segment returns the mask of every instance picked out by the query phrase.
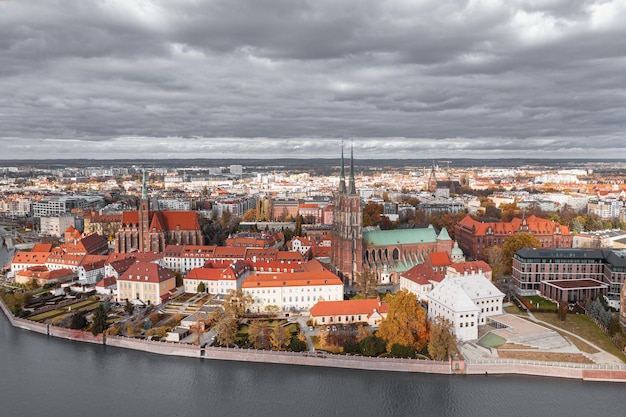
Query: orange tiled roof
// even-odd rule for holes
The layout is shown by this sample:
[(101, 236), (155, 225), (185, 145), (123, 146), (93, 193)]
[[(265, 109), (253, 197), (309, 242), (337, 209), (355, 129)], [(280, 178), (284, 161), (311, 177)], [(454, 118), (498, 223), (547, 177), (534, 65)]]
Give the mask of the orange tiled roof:
[(44, 264), (51, 254), (51, 252), (16, 252), (13, 258), (12, 263), (17, 264)]
[(313, 317), (332, 316), (345, 315), (369, 315), (376, 311), (383, 314), (388, 312), (389, 305), (378, 298), (376, 299), (344, 300), (340, 301), (318, 301), (310, 310), (310, 315)]
[(431, 265), (435, 267), (442, 266), (447, 266), (453, 263), (451, 261), (447, 252), (434, 252), (430, 254)]
[(484, 272), (491, 272), (492, 270), (490, 266), (486, 262), (481, 260), (482, 261), (470, 261), (453, 264), (449, 268), (455, 271), (460, 274), (475, 272), (481, 270)]
[(31, 251), (32, 253), (39, 252), (51, 252), (54, 245), (50, 244), (39, 243), (34, 245)]
[(279, 251), (277, 255), (277, 260), (287, 262), (294, 262), (303, 263), (304, 259), (300, 253), (296, 251)]
[[(150, 211), (150, 227), (157, 227), (157, 231), (162, 229), (167, 230), (176, 230), (178, 226), (182, 230), (198, 230), (200, 227), (196, 213), (192, 211)], [(139, 220), (139, 211), (125, 211), (122, 216), (122, 224), (138, 224)]]
[(341, 285), (343, 284), (339, 277), (329, 271), (326, 270), (321, 272), (299, 272), (289, 273), (255, 274), (247, 277), (243, 283), (241, 288), (256, 288), (279, 287), (309, 286), (332, 285)]
[(69, 276), (74, 274), (71, 269), (65, 268), (50, 270), (44, 266), (35, 266), (19, 272), (15, 275), (22, 277), (30, 278), (30, 277), (44, 280), (48, 280), (57, 279), (63, 277)]

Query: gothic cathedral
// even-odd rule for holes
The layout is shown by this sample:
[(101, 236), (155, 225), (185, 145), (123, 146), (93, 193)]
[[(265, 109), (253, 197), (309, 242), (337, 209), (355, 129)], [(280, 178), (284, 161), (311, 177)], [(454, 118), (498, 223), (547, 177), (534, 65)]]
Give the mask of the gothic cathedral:
[(342, 145), (341, 165), (339, 189), (334, 198), (333, 222), (331, 240), (332, 240), (331, 263), (345, 283), (349, 281), (354, 282), (355, 275), (363, 271), (363, 228), (362, 224), (363, 214), (360, 195), (356, 192), (354, 171), (353, 149), (351, 145), (350, 171), (348, 187), (346, 186), (343, 149)]

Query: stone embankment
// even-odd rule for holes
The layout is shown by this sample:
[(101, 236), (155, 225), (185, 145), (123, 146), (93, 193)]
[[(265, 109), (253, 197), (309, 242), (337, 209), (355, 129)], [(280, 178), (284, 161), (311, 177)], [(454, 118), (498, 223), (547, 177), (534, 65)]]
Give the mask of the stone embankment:
[(626, 366), (620, 365), (609, 366), (563, 363), (553, 363), (499, 359), (480, 361), (434, 361), (388, 358), (374, 358), (344, 355), (335, 355), (322, 352), (304, 352), (300, 353), (231, 348), (201, 347), (187, 344), (142, 340), (117, 336), (94, 336), (88, 332), (66, 329), (14, 317), (0, 299), (0, 307), (13, 326), (45, 335), (115, 347), (137, 350), (156, 354), (205, 359), (328, 367), (367, 370), (428, 373), (439, 374), (517, 374), (602, 381), (626, 382)]

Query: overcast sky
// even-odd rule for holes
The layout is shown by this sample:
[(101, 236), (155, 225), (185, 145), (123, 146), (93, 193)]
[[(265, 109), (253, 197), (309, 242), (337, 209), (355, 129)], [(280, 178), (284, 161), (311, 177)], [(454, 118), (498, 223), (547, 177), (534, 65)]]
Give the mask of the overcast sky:
[(357, 0), (0, 0), (0, 159), (49, 158), (212, 158), (339, 157), (342, 139), (354, 143), (355, 158), (626, 158), (626, 0), (409, 0), (403, 1)]

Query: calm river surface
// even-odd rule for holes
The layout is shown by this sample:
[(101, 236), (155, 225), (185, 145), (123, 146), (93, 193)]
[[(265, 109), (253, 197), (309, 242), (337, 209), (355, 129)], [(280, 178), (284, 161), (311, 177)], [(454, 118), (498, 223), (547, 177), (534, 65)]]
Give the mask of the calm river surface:
[(469, 417), (510, 416), (623, 416), (626, 408), (626, 384), (600, 383), (517, 376), (450, 376), (358, 371), (295, 366), (253, 364), (160, 356), (146, 353), (56, 339), (14, 328), (0, 311), (0, 417), (63, 416), (137, 416), (359, 416), (465, 416)]

